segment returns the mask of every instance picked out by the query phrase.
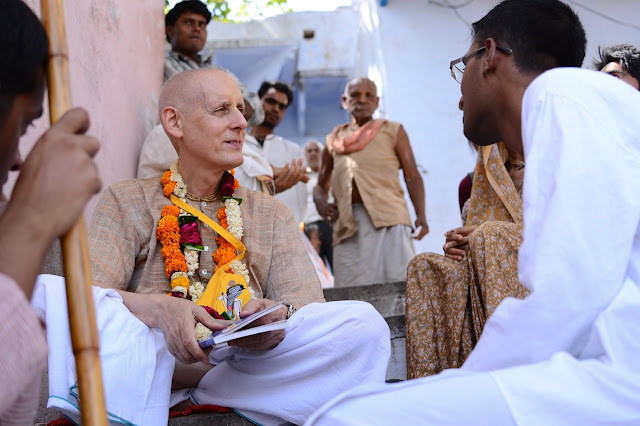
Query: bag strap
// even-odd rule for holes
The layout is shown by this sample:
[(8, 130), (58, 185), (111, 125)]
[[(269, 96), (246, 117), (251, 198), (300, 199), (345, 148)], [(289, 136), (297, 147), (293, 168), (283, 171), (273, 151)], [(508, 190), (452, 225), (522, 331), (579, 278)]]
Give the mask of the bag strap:
[[(193, 215), (208, 225), (231, 244), (233, 245), (236, 250), (237, 256), (234, 260), (242, 260), (246, 251), (246, 248), (243, 243), (226, 230), (220, 225), (207, 216), (207, 215), (191, 206), (185, 202), (176, 197), (172, 194), (170, 197), (171, 202), (183, 210)], [(225, 271), (229, 268), (231, 262), (224, 265), (220, 265), (219, 268)]]

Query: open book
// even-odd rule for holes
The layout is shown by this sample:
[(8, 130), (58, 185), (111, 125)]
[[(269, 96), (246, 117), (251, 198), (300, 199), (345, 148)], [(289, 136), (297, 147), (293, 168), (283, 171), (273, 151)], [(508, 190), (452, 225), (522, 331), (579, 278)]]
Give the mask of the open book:
[(259, 326), (245, 328), (258, 319), (283, 307), (283, 303), (278, 303), (274, 305), (243, 318), (238, 321), (215, 333), (207, 339), (198, 342), (201, 348), (222, 344), (235, 339), (276, 330), (286, 329), (288, 325), (286, 320), (279, 321)]

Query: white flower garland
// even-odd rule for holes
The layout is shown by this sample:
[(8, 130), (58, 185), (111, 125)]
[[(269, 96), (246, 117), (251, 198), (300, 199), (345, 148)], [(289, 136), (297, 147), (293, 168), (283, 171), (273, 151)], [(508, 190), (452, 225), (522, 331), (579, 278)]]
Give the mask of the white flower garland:
[[(238, 200), (231, 198), (224, 201), (226, 215), (228, 226), (227, 231), (239, 240), (241, 240), (243, 233), (243, 220)], [(192, 279), (199, 268), (199, 251), (185, 248), (183, 252), (187, 265), (188, 273), (176, 272), (172, 274), (171, 281), (181, 273)], [(187, 187), (178, 171), (178, 159), (170, 166), (171, 176), (170, 180), (177, 183), (172, 194), (186, 203)], [(235, 259), (230, 263), (230, 270), (235, 274), (243, 276), (249, 290), (250, 298), (256, 298), (254, 291), (249, 285), (250, 278), (246, 265), (242, 262)], [(177, 292), (178, 291), (184, 295), (191, 294), (192, 301), (196, 302), (202, 296), (205, 286), (200, 282), (194, 280), (188, 290), (181, 286), (175, 288), (171, 291)], [(187, 214), (184, 210), (180, 209), (180, 214), (183, 215)]]

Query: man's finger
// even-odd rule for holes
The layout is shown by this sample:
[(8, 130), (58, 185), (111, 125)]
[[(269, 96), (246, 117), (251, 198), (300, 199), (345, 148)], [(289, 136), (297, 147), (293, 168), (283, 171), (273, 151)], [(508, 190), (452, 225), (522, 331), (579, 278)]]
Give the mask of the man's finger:
[(100, 143), (98, 139), (92, 136), (76, 134), (72, 135), (68, 135), (64, 138), (65, 142), (81, 148), (91, 157), (94, 157), (97, 152), (98, 152), (100, 147)]
[(83, 134), (90, 128), (90, 121), (88, 112), (82, 108), (73, 108), (65, 113), (52, 127), (55, 130), (67, 133), (78, 134)]

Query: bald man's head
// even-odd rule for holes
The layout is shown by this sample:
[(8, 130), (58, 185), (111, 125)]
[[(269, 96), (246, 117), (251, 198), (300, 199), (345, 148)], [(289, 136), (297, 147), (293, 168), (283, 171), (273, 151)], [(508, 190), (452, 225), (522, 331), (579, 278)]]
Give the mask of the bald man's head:
[(217, 73), (224, 73), (224, 71), (213, 69), (196, 69), (182, 72), (171, 77), (164, 85), (161, 91), (158, 108), (160, 116), (162, 116), (162, 112), (165, 108), (170, 107), (176, 108), (183, 113), (187, 112), (195, 105), (199, 102), (202, 103), (204, 89), (202, 85), (202, 79)]
[[(227, 71), (216, 69), (197, 69), (179, 73), (168, 80), (162, 89), (159, 101), (160, 118), (165, 131), (179, 155), (181, 163), (191, 161), (209, 162), (208, 166), (215, 166), (216, 161), (207, 154), (217, 150), (216, 145), (220, 147), (232, 145), (241, 147), (247, 122), (242, 115), (244, 108), (243, 97), (236, 80)], [(241, 152), (237, 157), (235, 148), (231, 150), (233, 159), (219, 157), (220, 161), (230, 164), (242, 159)]]

